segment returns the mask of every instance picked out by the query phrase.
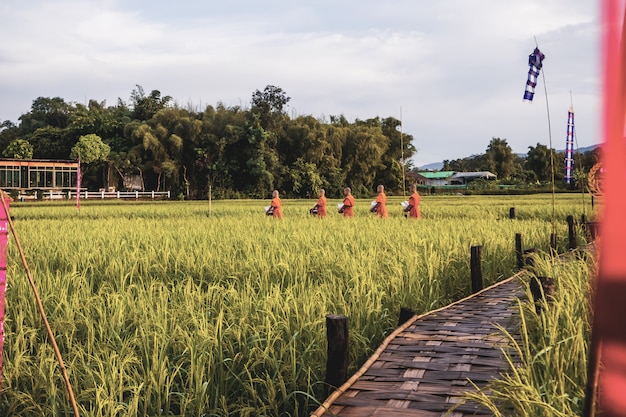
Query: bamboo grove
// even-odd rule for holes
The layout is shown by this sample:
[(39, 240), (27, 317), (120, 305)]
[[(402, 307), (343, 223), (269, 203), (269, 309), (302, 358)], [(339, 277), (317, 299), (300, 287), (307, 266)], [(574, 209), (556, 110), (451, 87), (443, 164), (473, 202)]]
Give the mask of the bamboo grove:
[(19, 125), (6, 120), (0, 128), (0, 149), (5, 157), (25, 159), (69, 159), (73, 147), (82, 136), (93, 135), (111, 149), (102, 159), (85, 167), (84, 185), (93, 189), (109, 185), (123, 190), (123, 177), (131, 175), (140, 177), (146, 190), (171, 191), (173, 195), (188, 198), (206, 198), (208, 187), (212, 187), (215, 197), (265, 197), (275, 189), (280, 190), (282, 195), (294, 197), (311, 197), (323, 186), (329, 194), (338, 196), (348, 181), (356, 194), (371, 193), (376, 184), (383, 184), (391, 191), (402, 189), (402, 163), (409, 160), (416, 150), (411, 143), (412, 136), (401, 132), (399, 120), (392, 117), (382, 118), (378, 117), (350, 122), (343, 116), (331, 116), (326, 120), (304, 115), (289, 115), (287, 106), (290, 99), (281, 88), (269, 85), (262, 91), (254, 91), (249, 106), (228, 107), (220, 103), (200, 110), (175, 104), (171, 96), (163, 96), (157, 89), (146, 95), (140, 85), (132, 92), (129, 106), (120, 99), (114, 107), (91, 99), (88, 104), (67, 103), (61, 98), (39, 98), (33, 101), (31, 111), (21, 116)]

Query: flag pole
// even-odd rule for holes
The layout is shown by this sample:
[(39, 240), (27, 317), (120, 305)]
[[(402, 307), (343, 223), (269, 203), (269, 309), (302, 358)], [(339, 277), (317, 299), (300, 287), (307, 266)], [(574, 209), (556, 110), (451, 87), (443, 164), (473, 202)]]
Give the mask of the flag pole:
[(405, 165), (404, 152), (403, 137), (402, 116), (402, 107), (400, 107), (400, 130), (401, 150), (402, 170), (403, 192), (403, 196), (406, 197), (406, 191), (405, 172)]
[(64, 379), (70, 402), (75, 416), (79, 417), (80, 415), (75, 399), (70, 381), (61, 354), (46, 316), (41, 299), (33, 279), (14, 226), (10, 216), (8, 207), (4, 198), (0, 198), (3, 206), (5, 215), (16, 243), (17, 248), (31, 288), (35, 297), (35, 300), (41, 317), (44, 323), (50, 342), (51, 343), (61, 371), (63, 379)]
[[(573, 138), (576, 145), (576, 155), (578, 162), (580, 172), (581, 176), (583, 172), (583, 168), (579, 150), (579, 145), (577, 140), (577, 136), (575, 126), (572, 127)], [(583, 215), (586, 215), (585, 194), (585, 184), (583, 179), (580, 182), (581, 193), (582, 209)], [(573, 102), (572, 93), (570, 89), (570, 104), (573, 112)]]
[[(552, 186), (552, 234), (556, 235), (555, 208), (555, 179), (554, 156), (554, 151), (552, 143), (551, 122), (548, 99), (547, 88), (545, 78), (545, 68), (541, 73), (543, 82), (547, 116), (548, 130), (550, 153), (551, 178)], [(537, 50), (538, 46), (537, 40), (535, 35), (534, 37)]]

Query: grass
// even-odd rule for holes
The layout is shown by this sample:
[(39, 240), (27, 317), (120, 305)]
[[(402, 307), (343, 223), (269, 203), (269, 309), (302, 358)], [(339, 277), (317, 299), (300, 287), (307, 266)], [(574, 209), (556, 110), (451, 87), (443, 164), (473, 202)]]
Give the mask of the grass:
[[(505, 353), (513, 369), (500, 379), (492, 382), (485, 390), (467, 397), (487, 406), (494, 416), (582, 416), (584, 403), (590, 330), (591, 307), (589, 302), (592, 283), (590, 278), (595, 276), (596, 261), (590, 256), (577, 259), (570, 259), (566, 262), (544, 254), (536, 259), (536, 268), (529, 275), (555, 277), (555, 295), (550, 302), (542, 301), (539, 313), (532, 302), (520, 302), (519, 306), (521, 321), (520, 338), (516, 339), (514, 335), (508, 334), (513, 349)], [(527, 287), (527, 298), (532, 301), (532, 295)]]
[[(355, 219), (344, 219), (334, 212), (322, 221), (307, 215), (313, 201), (285, 201), (283, 222), (263, 216), (264, 201), (214, 201), (210, 217), (207, 202), (108, 203), (87, 201), (78, 213), (71, 204), (14, 204), (11, 213), (67, 367), (83, 416), (145, 416), (168, 415), (205, 416), (305, 416), (322, 400), (326, 355), (325, 314), (344, 314), (349, 318), (352, 373), (394, 328), (401, 306), (423, 313), (470, 294), (469, 248), (482, 244), (485, 286), (511, 275), (515, 268), (514, 235), (522, 232), (525, 246), (547, 251), (550, 232), (550, 196), (525, 196), (521, 199), (494, 197), (423, 197), (423, 221), (410, 221), (400, 215), (400, 197), (390, 197), (390, 219), (379, 220), (368, 212), (369, 200), (357, 200)], [(70, 415), (60, 376), (13, 244), (9, 245), (9, 259), (3, 378), (0, 415)], [(560, 248), (566, 248), (565, 214), (580, 214), (580, 196), (561, 196), (558, 203)], [(518, 220), (508, 220), (508, 209), (517, 206)]]

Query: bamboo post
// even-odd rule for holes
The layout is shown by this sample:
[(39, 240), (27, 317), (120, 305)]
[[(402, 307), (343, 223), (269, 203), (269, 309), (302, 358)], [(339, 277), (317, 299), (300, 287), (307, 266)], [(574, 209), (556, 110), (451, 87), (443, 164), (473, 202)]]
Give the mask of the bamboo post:
[(211, 216), (212, 206), (211, 208), (212, 198), (212, 188), (211, 184), (209, 184), (208, 199), (209, 212), (209, 216)]
[(512, 219), (516, 219), (516, 211), (515, 207), (511, 207), (509, 211), (509, 218)]
[(537, 248), (531, 248), (524, 250), (524, 261), (525, 265), (531, 268), (535, 267), (535, 263), (533, 255), (537, 252)]
[(522, 237), (521, 233), (516, 233), (515, 236), (515, 248), (517, 265), (517, 269), (520, 270), (522, 269), (524, 265), (523, 252)]
[(596, 239), (598, 235), (598, 229), (599, 223), (597, 222), (588, 222), (586, 228), (589, 239), (592, 241), (596, 240)]
[(399, 318), (397, 326), (399, 327), (407, 321), (416, 314), (415, 312), (407, 307), (401, 307), (399, 315)]
[(549, 277), (540, 277), (532, 276), (530, 283), (530, 288), (533, 298), (535, 304), (536, 312), (540, 314), (542, 307), (541, 309), (542, 300), (545, 299), (548, 303), (552, 303), (554, 297), (555, 291), (555, 286), (554, 279)]
[(331, 314), (326, 316), (326, 325), (328, 346), (325, 384), (324, 388), (325, 396), (329, 395), (331, 391), (342, 385), (347, 380), (349, 357), (349, 342), (348, 317), (341, 315)]
[(558, 253), (557, 252), (557, 237), (556, 233), (551, 233), (550, 238), (550, 247), (554, 254)]
[(481, 258), (482, 246), (471, 246), (471, 258), (470, 262), (471, 278), (472, 293), (475, 293), (483, 289), (483, 282), (481, 266)]
[(566, 221), (567, 219), (568, 227), (568, 247), (571, 251), (577, 248), (576, 237), (576, 222), (573, 215), (568, 215)]

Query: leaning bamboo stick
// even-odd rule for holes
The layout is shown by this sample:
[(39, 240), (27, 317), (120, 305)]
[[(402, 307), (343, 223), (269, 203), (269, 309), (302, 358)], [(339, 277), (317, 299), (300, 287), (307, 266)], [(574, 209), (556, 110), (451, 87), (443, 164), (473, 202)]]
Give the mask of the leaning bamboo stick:
[(35, 297), (37, 306), (45, 326), (62, 374), (66, 387), (71, 405), (75, 416), (80, 417), (77, 405), (74, 396), (70, 381), (59, 349), (46, 316), (39, 294), (34, 282), (18, 237), (10, 216), (5, 197), (7, 195), (4, 191), (0, 191), (0, 196), (6, 217), (17, 246), (24, 269)]

